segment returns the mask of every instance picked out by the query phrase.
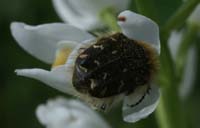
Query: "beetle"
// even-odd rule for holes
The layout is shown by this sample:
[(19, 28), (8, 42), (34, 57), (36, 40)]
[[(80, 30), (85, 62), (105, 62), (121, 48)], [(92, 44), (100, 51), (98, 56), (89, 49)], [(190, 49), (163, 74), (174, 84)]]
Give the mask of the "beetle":
[(77, 91), (82, 93), (86, 93), (93, 97), (100, 98), (105, 98), (121, 94), (129, 95), (130, 93), (134, 92), (135, 89), (140, 86), (147, 86), (153, 78), (153, 76), (157, 70), (157, 57), (155, 51), (151, 46), (146, 43), (130, 39), (121, 33), (117, 33), (98, 39), (95, 43), (81, 52), (77, 58), (75, 62), (75, 68), (73, 74), (73, 85)]

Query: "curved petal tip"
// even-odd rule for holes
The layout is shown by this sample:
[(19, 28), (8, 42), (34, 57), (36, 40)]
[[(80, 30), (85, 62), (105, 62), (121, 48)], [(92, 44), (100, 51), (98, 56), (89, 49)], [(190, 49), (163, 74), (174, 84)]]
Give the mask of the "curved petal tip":
[(152, 20), (149, 18), (131, 11), (127, 10), (122, 12), (118, 15), (118, 23), (122, 30), (123, 34), (127, 36), (128, 38), (136, 40), (145, 42), (151, 44), (157, 51), (157, 53), (160, 53), (160, 43), (159, 32), (159, 28), (157, 24)]
[[(160, 94), (159, 88), (155, 86), (151, 86), (151, 88), (148, 92), (144, 92), (146, 93), (145, 95), (142, 93), (138, 94), (134, 93), (129, 96), (126, 97), (124, 101), (123, 108), (123, 116), (124, 121), (132, 123), (140, 120), (141, 119), (145, 118), (153, 112), (156, 108), (159, 102)], [(140, 100), (142, 96), (145, 96), (143, 100), (138, 104), (135, 106), (131, 106), (128, 104), (135, 104), (135, 100), (134, 102), (135, 97), (140, 97), (139, 100)], [(140, 96), (138, 96), (139, 94)]]

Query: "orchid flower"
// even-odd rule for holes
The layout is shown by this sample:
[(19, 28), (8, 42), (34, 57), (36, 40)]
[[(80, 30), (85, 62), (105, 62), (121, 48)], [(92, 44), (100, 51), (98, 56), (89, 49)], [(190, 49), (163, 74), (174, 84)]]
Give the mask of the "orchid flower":
[[(187, 97), (188, 97), (192, 90), (194, 84), (193, 83), (195, 79), (196, 70), (197, 66), (197, 52), (195, 47), (193, 45), (189, 50), (187, 54), (186, 62), (184, 72), (183, 78), (180, 84), (181, 86), (179, 92), (180, 95), (182, 99), (185, 99)], [(168, 42), (169, 42), (169, 47), (171, 51), (173, 59), (175, 60), (177, 55), (178, 49), (179, 48), (181, 44), (181, 40), (183, 37), (183, 31), (173, 31), (171, 34), (171, 35)], [(200, 15), (200, 3), (191, 14), (187, 20), (187, 23), (190, 25), (195, 25), (199, 27)], [(183, 0), (185, 1), (187, 0)]]
[[(182, 99), (186, 99), (188, 97), (192, 90), (193, 86), (192, 86), (195, 79), (195, 75), (197, 66), (196, 64), (197, 56), (196, 49), (193, 45), (189, 50), (187, 54), (187, 55), (184, 74), (181, 83), (180, 81), (180, 85), (181, 85), (179, 90), (179, 94)], [(179, 48), (181, 44), (181, 40), (183, 36), (183, 31), (177, 32), (179, 31), (173, 31), (169, 39), (169, 47), (171, 51), (173, 60), (176, 60), (177, 53)]]
[(188, 19), (188, 23), (198, 25), (196, 26), (200, 27), (199, 20), (200, 22), (200, 4), (198, 4), (194, 11), (190, 16)]
[[(37, 68), (31, 69), (20, 69), (16, 70), (17, 75), (23, 76), (35, 79), (40, 81), (54, 88), (63, 92), (71, 95), (76, 96), (89, 103), (92, 107), (97, 108), (109, 109), (116, 103), (123, 100), (123, 119), (128, 122), (135, 122), (146, 117), (153, 112), (158, 104), (159, 99), (160, 95), (159, 88), (152, 81), (148, 85), (149, 89), (147, 92), (146, 86), (142, 86), (137, 88), (129, 94), (122, 93), (108, 97), (101, 98), (95, 97), (79, 91), (73, 86), (73, 73), (76, 67), (76, 60), (83, 51), (91, 46), (100, 48), (93, 44), (99, 39), (92, 35), (82, 30), (68, 24), (61, 23), (57, 23), (47, 24), (36, 26), (31, 26), (23, 23), (15, 22), (10, 25), (11, 27), (12, 35), (23, 49), (38, 59), (46, 63), (54, 65), (50, 71), (42, 69)], [(139, 14), (132, 12), (127, 10), (120, 13), (118, 17), (118, 24), (122, 30), (122, 34), (128, 39), (143, 42), (154, 50), (157, 55), (161, 54), (160, 53), (160, 49), (159, 30), (158, 26), (155, 22), (148, 18)]]
[(77, 100), (72, 100), (66, 99), (62, 97), (58, 97), (58, 98), (48, 100), (46, 104), (42, 104), (38, 106), (36, 111), (36, 115), (40, 123), (46, 127), (47, 128), (110, 128), (110, 127), (98, 114), (91, 110), (88, 106), (81, 102)]
[(130, 0), (87, 0), (53, 0), (53, 4), (55, 8), (56, 11), (63, 21), (64, 21), (72, 25), (82, 29), (87, 30), (97, 29), (101, 27), (105, 26), (102, 21), (100, 17), (101, 12), (109, 8), (113, 10), (116, 14), (122, 11), (127, 9), (129, 5), (130, 1)]

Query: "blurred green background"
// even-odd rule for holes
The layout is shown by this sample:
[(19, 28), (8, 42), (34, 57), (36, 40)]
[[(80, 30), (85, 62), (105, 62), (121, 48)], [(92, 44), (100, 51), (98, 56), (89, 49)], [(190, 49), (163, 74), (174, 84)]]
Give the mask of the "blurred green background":
[[(15, 75), (14, 70), (18, 68), (29, 68), (38, 67), (48, 69), (50, 65), (47, 65), (39, 61), (28, 54), (20, 48), (12, 37), (9, 26), (11, 22), (16, 21), (20, 21), (24, 22), (28, 24), (40, 24), (54, 22), (61, 22), (61, 21), (56, 14), (53, 8), (51, 0), (0, 0), (0, 53), (1, 57), (0, 62), (0, 128), (38, 128), (42, 127), (37, 120), (35, 114), (35, 109), (38, 104), (46, 102), (47, 98), (52, 98), (58, 95), (68, 96), (65, 94), (63, 94), (37, 81), (23, 77), (19, 77)], [(193, 90), (192, 94), (188, 97), (184, 103), (185, 108), (185, 112), (188, 116), (187, 121), (189, 122), (190, 128), (200, 128), (200, 101), (199, 103), (200, 95), (200, 87), (199, 85), (200, 81), (199, 77), (200, 73), (200, 58), (198, 61), (198, 73)], [(148, 128), (146, 127), (156, 128), (158, 127), (155, 119), (154, 114), (145, 119), (134, 124), (129, 124), (122, 121), (121, 111), (121, 107), (119, 105), (117, 108), (106, 114), (103, 114), (105, 117), (114, 128)], [(200, 41), (196, 45), (198, 48), (198, 55), (200, 55)], [(168, 13), (170, 9), (169, 10), (165, 9), (169, 6), (163, 6), (164, 8), (162, 12)], [(170, 12), (174, 11), (172, 8)], [(164, 15), (161, 17), (166, 18)], [(167, 0), (165, 1), (167, 4)]]

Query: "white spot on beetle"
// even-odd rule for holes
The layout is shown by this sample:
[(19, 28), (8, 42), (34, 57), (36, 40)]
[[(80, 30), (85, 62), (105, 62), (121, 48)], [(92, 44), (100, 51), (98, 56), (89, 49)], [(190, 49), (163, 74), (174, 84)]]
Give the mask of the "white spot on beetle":
[(106, 73), (104, 73), (103, 79), (105, 80), (107, 78), (108, 74)]
[(103, 45), (93, 45), (93, 48), (98, 49), (104, 50), (102, 49), (104, 49)]
[(114, 38), (113, 37), (109, 38), (114, 41), (118, 41)]
[(83, 67), (84, 66), (79, 65), (79, 68), (85, 72), (87, 72), (87, 68)]
[(79, 57), (82, 59), (86, 58), (87, 57), (89, 56), (86, 54), (81, 54)]
[(91, 83), (91, 85), (90, 86), (92, 90), (96, 87), (95, 80), (94, 79), (90, 79)]
[(111, 52), (113, 53), (111, 54), (116, 54), (117, 52), (117, 50), (115, 50)]
[(80, 54), (84, 52), (86, 48), (81, 48), (78, 50), (79, 54)]
[(106, 109), (106, 105), (107, 104), (103, 103), (100, 108), (103, 110), (105, 110)]
[(94, 63), (98, 65), (99, 67), (100, 63), (100, 62), (96, 60), (94, 60)]

